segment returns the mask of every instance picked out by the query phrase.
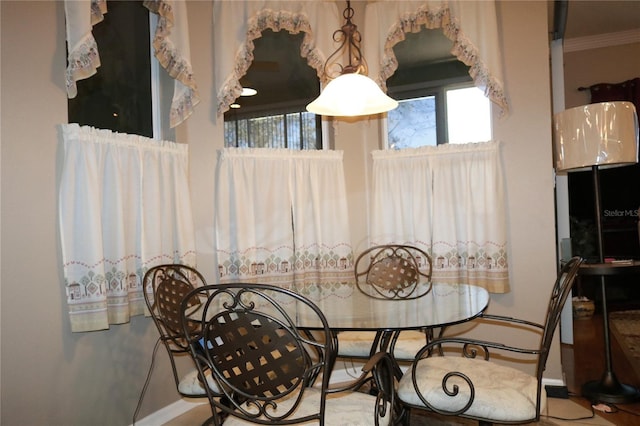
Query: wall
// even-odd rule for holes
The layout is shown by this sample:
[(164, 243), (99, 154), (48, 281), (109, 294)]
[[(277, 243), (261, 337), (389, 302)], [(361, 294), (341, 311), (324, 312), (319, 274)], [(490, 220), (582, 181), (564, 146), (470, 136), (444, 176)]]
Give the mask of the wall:
[[(508, 117), (497, 118), (494, 123), (495, 138), (503, 141), (503, 155), (507, 188), (509, 242), (511, 246), (510, 261), (512, 291), (508, 294), (492, 296), (489, 312), (517, 316), (539, 322), (544, 321), (551, 288), (556, 276), (555, 227), (554, 215), (551, 131), (551, 98), (549, 60), (549, 50), (546, 2), (536, 2), (504, 1), (499, 3), (502, 31), (506, 85), (512, 110)], [(558, 338), (557, 337), (549, 357), (545, 378), (562, 379)], [(503, 335), (526, 347), (537, 344), (537, 337), (515, 331)]]
[[(57, 231), (57, 185), (61, 163), (56, 125), (66, 122), (64, 18), (63, 2), (1, 1), (2, 80), (1, 241), (2, 412), (0, 423), (5, 426), (31, 424), (64, 425), (129, 425), (144, 380), (157, 334), (149, 318), (135, 317), (130, 324), (114, 326), (108, 331), (72, 335), (67, 319)], [(495, 119), (495, 137), (501, 141), (507, 184), (512, 293), (492, 296), (489, 312), (542, 320), (555, 272), (554, 213), (551, 153), (551, 125), (546, 2), (506, 1), (498, 4), (504, 42), (505, 79), (512, 110), (508, 116)], [(212, 86), (211, 2), (192, 1), (188, 3), (192, 60), (202, 99), (191, 119), (177, 130), (178, 141), (189, 143), (191, 184), (200, 268), (208, 279), (213, 279), (213, 196), (216, 150), (222, 146), (222, 126), (215, 116), (214, 90)], [(375, 119), (338, 123), (335, 146), (344, 151), (354, 249), (361, 250), (366, 244), (367, 221), (362, 219), (370, 170), (370, 151), (379, 147), (379, 124)], [(166, 366), (166, 356), (160, 354), (140, 417), (160, 409), (178, 399)], [(546, 373), (547, 377), (561, 378), (558, 346), (554, 347)], [(531, 346), (538, 341), (513, 332), (515, 343)]]
[[(607, 34), (588, 43), (589, 37), (565, 40), (567, 49), (563, 57), (564, 94), (566, 109), (591, 103), (589, 90), (579, 91), (578, 87), (586, 87), (601, 83), (618, 83), (640, 77), (640, 42), (635, 42), (638, 38), (627, 37), (624, 31), (613, 36)], [(617, 168), (603, 171), (600, 176), (601, 188), (603, 195), (603, 209), (615, 209), (626, 210), (626, 206), (638, 199), (637, 179), (640, 175), (640, 164), (632, 167)], [(640, 303), (640, 291), (633, 285), (635, 277), (630, 276), (607, 280), (607, 298), (610, 310), (629, 309)], [(605, 256), (615, 256), (615, 250), (619, 250), (623, 253), (637, 253), (637, 235), (635, 231), (634, 217), (625, 216), (621, 232), (605, 234)], [(593, 187), (591, 172), (572, 173), (572, 203), (584, 206), (581, 212), (592, 211), (594, 199), (574, 194), (591, 194)], [(601, 298), (598, 279), (582, 278), (580, 294), (600, 302)], [(609, 219), (604, 217), (605, 229), (613, 222)], [(567, 206), (566, 217), (568, 223), (569, 213)], [(568, 204), (569, 193), (565, 196)], [(608, 41), (609, 47), (602, 40)]]
[[(150, 319), (135, 317), (130, 324), (112, 326), (110, 330), (90, 333), (71, 333), (67, 316), (57, 224), (57, 183), (60, 175), (61, 153), (56, 126), (67, 121), (64, 75), (65, 53), (64, 3), (49, 1), (1, 1), (1, 111), (2, 129), (1, 183), (2, 209), (1, 249), (2, 253), (1, 290), (2, 363), (1, 368), (2, 408), (1, 425), (129, 425), (149, 366), (157, 332)], [(179, 398), (168, 372), (166, 354), (160, 352), (142, 412), (143, 416)]]
[(590, 103), (590, 96), (589, 91), (578, 91), (578, 87), (587, 87), (600, 83), (619, 83), (634, 78), (640, 77), (640, 43), (631, 43), (626, 44), (567, 52), (564, 56), (565, 102), (566, 109)]

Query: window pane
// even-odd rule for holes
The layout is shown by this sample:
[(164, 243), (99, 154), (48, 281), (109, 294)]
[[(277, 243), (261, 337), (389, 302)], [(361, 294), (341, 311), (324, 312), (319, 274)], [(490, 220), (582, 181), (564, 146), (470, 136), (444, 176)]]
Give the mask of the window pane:
[(89, 78), (77, 82), (78, 93), (76, 97), (68, 100), (68, 121), (120, 132), (153, 137), (151, 86), (151, 66), (149, 12), (143, 5), (142, 1), (109, 2), (109, 9), (102, 22), (97, 23), (92, 30), (98, 46), (101, 64), (96, 73)]
[(481, 142), (491, 140), (491, 119), (490, 102), (488, 98), (484, 96), (483, 92), (476, 87), (470, 87), (468, 88), (446, 90), (447, 127), (449, 143), (458, 143)]
[[(322, 149), (321, 123), (320, 117), (305, 110), (306, 105), (320, 94), (320, 85), (316, 70), (309, 66), (306, 59), (300, 55), (300, 48), (305, 33), (291, 34), (284, 30), (276, 32), (267, 29), (255, 40), (254, 58), (246, 74), (239, 81), (244, 87), (253, 87), (257, 92), (254, 96), (242, 96), (235, 100), (239, 108), (231, 109), (224, 113), (225, 129), (225, 146), (301, 149)], [(242, 125), (248, 130), (243, 134)]]
[(303, 143), (300, 149), (321, 149), (321, 144), (322, 136), (320, 128), (321, 126), (319, 117), (312, 113), (306, 111), (301, 114), (300, 120), (301, 120)]
[(307, 112), (298, 112), (285, 114), (225, 121), (224, 125), (225, 147), (256, 147), (300, 149), (321, 149), (320, 121), (315, 114)]
[(426, 97), (404, 100), (399, 101), (399, 107), (388, 112), (388, 128), (389, 147), (393, 149), (413, 148), (428, 145), (437, 146), (436, 119), (436, 108), (435, 95)]
[(262, 148), (266, 147), (281, 148), (283, 144), (282, 136), (283, 132), (279, 127), (277, 119), (282, 117), (262, 117), (248, 120), (249, 146)]

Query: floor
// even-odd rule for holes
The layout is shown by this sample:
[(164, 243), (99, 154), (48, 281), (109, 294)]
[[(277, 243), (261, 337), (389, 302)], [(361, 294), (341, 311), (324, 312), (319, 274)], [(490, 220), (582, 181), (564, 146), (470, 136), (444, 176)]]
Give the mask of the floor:
[[(597, 415), (592, 418), (592, 411), (576, 404), (569, 400), (558, 399), (554, 399), (549, 402), (549, 410), (546, 416), (542, 417), (540, 422), (529, 425), (548, 426), (581, 425), (600, 426), (612, 426), (616, 424), (608, 421)], [(416, 414), (411, 417), (411, 426), (462, 426), (475, 425), (478, 423), (469, 420), (433, 415), (424, 415)], [(210, 415), (210, 411), (207, 405), (199, 405), (188, 412), (167, 422), (162, 426), (186, 426), (201, 425), (204, 420)], [(562, 419), (573, 419), (571, 420), (560, 420)]]
[[(581, 397), (581, 385), (586, 382), (600, 378), (604, 369), (605, 364), (603, 336), (603, 323), (601, 315), (597, 314), (590, 319), (574, 321), (574, 345), (562, 345), (562, 359), (566, 382), (573, 401), (585, 407), (591, 406), (591, 401)], [(640, 388), (640, 378), (635, 373), (629, 362), (624, 356), (616, 340), (612, 336), (612, 362), (613, 370), (620, 382)], [(612, 405), (613, 413), (599, 413), (604, 418), (617, 425), (632, 426), (640, 426), (640, 400), (632, 404)]]
[[(596, 314), (591, 319), (574, 321), (574, 345), (562, 345), (562, 355), (566, 381), (570, 395), (570, 399), (560, 399), (550, 398), (548, 410), (537, 425), (600, 425), (640, 426), (640, 401), (633, 404), (611, 405), (613, 413), (596, 412), (592, 419), (592, 402), (580, 396), (581, 383), (599, 378), (604, 367), (604, 346), (602, 340), (602, 317)], [(624, 357), (616, 341), (612, 337), (612, 363), (617, 376), (621, 382), (640, 387), (640, 377), (636, 377), (628, 362)], [(163, 425), (166, 426), (201, 425), (210, 413), (207, 405), (201, 405)], [(412, 415), (411, 426), (435, 425), (439, 426), (468, 425), (474, 424), (473, 422), (430, 415)]]

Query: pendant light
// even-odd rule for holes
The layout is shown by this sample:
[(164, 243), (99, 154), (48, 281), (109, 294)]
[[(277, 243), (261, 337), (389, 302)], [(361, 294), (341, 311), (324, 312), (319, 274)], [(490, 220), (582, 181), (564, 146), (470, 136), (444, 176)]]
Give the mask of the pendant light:
[[(333, 116), (357, 116), (377, 114), (389, 111), (397, 107), (398, 102), (386, 95), (374, 81), (367, 76), (368, 69), (360, 48), (361, 37), (356, 25), (351, 22), (354, 12), (350, 5), (350, 1), (347, 1), (347, 6), (343, 13), (346, 22), (342, 27), (334, 32), (333, 39), (342, 43), (339, 47), (327, 60), (324, 66), (325, 75), (329, 76), (332, 74), (331, 70), (337, 70), (339, 75), (328, 83), (318, 98), (306, 106), (307, 111), (320, 115)], [(348, 64), (344, 66), (338, 63), (337, 58), (346, 50), (348, 57)]]

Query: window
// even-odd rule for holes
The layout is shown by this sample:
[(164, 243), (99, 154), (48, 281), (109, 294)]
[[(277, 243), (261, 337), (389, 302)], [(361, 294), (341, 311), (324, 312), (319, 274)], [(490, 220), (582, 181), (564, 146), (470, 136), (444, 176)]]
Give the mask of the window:
[(161, 67), (153, 55), (151, 43), (151, 29), (156, 27), (158, 18), (145, 7), (142, 1), (108, 2), (108, 9), (103, 20), (93, 26), (92, 33), (98, 46), (101, 64), (96, 73), (92, 77), (77, 81), (78, 93), (76, 97), (68, 100), (68, 122), (126, 133), (175, 141), (175, 131), (169, 128), (169, 116), (173, 87), (173, 80)]
[[(450, 53), (451, 43), (439, 29), (433, 30), (422, 29), (422, 32), (406, 34), (406, 39), (393, 47), (399, 64), (397, 71), (387, 80), (389, 94), (399, 101), (399, 108), (388, 112), (387, 129), (388, 147), (395, 149), (411, 148), (448, 143), (462, 143), (486, 141), (491, 140), (491, 103), (481, 90), (475, 87), (468, 73), (468, 68)], [(430, 46), (426, 53), (424, 46)]]
[(458, 87), (451, 88), (444, 87), (434, 89), (434, 94), (399, 100), (398, 108), (388, 113), (388, 146), (393, 149), (412, 148), (423, 146), (433, 146), (443, 143), (463, 143), (487, 141), (491, 139), (491, 122), (490, 103), (481, 90), (473, 86), (465, 87)]
[(261, 117), (225, 120), (224, 126), (225, 138), (225, 147), (260, 147), (302, 149), (321, 149), (321, 135), (319, 121), (320, 117), (305, 111)]
[(480, 142), (487, 141), (492, 138), (491, 125), (491, 111), (489, 99), (484, 95), (483, 91), (475, 87), (458, 88), (446, 90), (447, 143), (457, 143)]
[(225, 147), (257, 147), (284, 148), (300, 150), (322, 148), (322, 126), (321, 117), (306, 111), (306, 105), (320, 94), (320, 85), (316, 71), (307, 64), (306, 59), (300, 56), (300, 46), (304, 37), (303, 33), (291, 34), (286, 31), (274, 32), (266, 29), (260, 38), (254, 40), (254, 59), (246, 74), (241, 80), (243, 87), (255, 89), (256, 93), (248, 96), (241, 96), (224, 115)]

